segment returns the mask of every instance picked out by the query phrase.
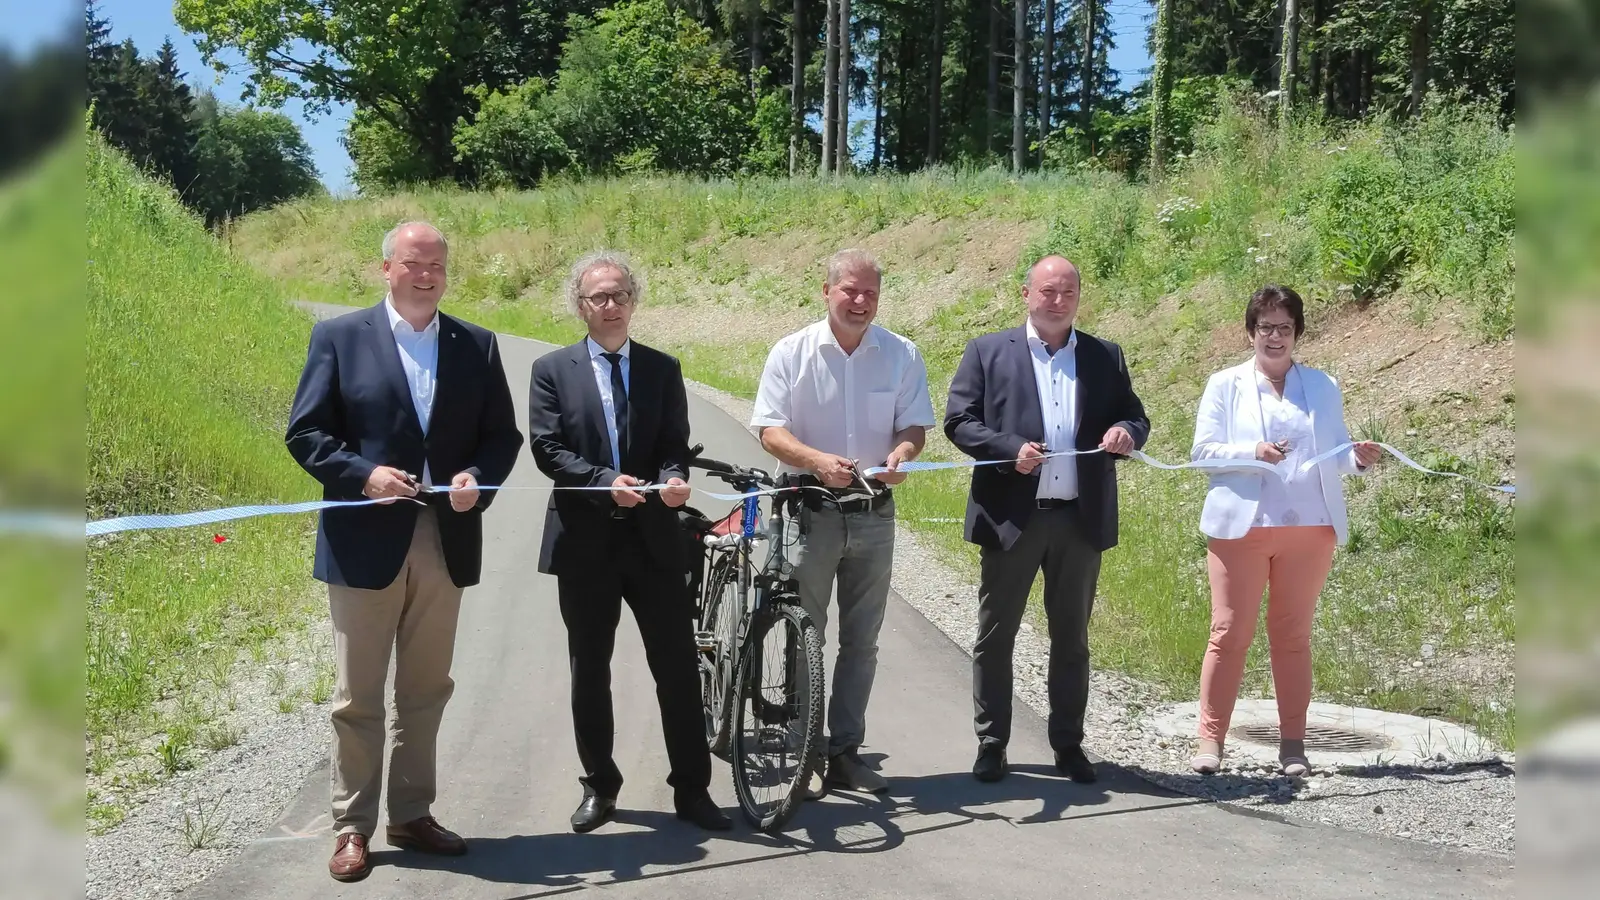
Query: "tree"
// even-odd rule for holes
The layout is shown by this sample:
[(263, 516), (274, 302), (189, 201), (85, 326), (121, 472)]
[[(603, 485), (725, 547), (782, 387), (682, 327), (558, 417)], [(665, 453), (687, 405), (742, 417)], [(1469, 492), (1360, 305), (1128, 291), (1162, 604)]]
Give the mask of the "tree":
[(1013, 59), (1012, 150), (1012, 167), (1014, 172), (1021, 173), (1026, 163), (1025, 132), (1025, 117), (1026, 113), (1025, 96), (1027, 66), (1025, 62), (1027, 43), (1027, 0), (1015, 0), (1014, 48)]
[(838, 94), (836, 84), (839, 70), (838, 57), (838, 16), (837, 7), (841, 0), (827, 0), (826, 13), (826, 43), (824, 65), (824, 78), (822, 120), (821, 175), (827, 176), (834, 170), (835, 131), (837, 127), (836, 105)]
[(835, 0), (838, 7), (837, 35), (838, 39), (838, 73), (835, 80), (837, 89), (835, 139), (837, 143), (834, 160), (837, 173), (842, 175), (848, 173), (852, 166), (849, 145), (849, 114), (850, 78), (852, 69), (851, 56), (851, 0)]
[(1298, 42), (1299, 16), (1298, 0), (1284, 0), (1284, 15), (1282, 33), (1282, 46), (1280, 66), (1279, 99), (1280, 118), (1283, 125), (1288, 126), (1293, 107), (1299, 52)]
[(940, 103), (943, 85), (942, 78), (942, 67), (944, 52), (944, 24), (943, 20), (944, 6), (943, 0), (932, 0), (933, 21), (932, 40), (929, 58), (928, 97), (928, 138), (926, 160), (930, 165), (940, 161)]
[(1410, 37), (1410, 63), (1411, 73), (1410, 96), (1410, 107), (1413, 117), (1421, 115), (1428, 87), (1429, 75), (1430, 36), (1433, 6), (1432, 0), (1420, 0), (1413, 15)]
[(179, 67), (174, 46), (168, 38), (153, 62), (145, 66), (141, 83), (141, 92), (149, 130), (146, 157), (149, 168), (171, 182), (181, 195), (192, 188), (196, 176), (195, 149), (196, 135), (191, 120), (193, 109), (192, 98)]
[(1174, 0), (1158, 0), (1154, 31), (1154, 70), (1152, 75), (1151, 156), (1151, 180), (1160, 181), (1165, 174), (1171, 131), (1169, 108), (1172, 89), (1171, 43), (1172, 27), (1171, 10)]
[(1038, 86), (1039, 116), (1039, 141), (1042, 146), (1050, 136), (1052, 115), (1051, 104), (1054, 81), (1054, 43), (1056, 27), (1056, 0), (1045, 0), (1041, 31), (1043, 39), (1041, 74)]
[(793, 11), (790, 25), (791, 39), (791, 125), (788, 172), (791, 177), (798, 175), (800, 145), (804, 135), (804, 91), (805, 83), (802, 32), (804, 20), (804, 0), (793, 0)]
[(1085, 0), (1086, 12), (1084, 19), (1085, 37), (1083, 45), (1082, 72), (1080, 84), (1081, 92), (1080, 107), (1081, 127), (1092, 153), (1093, 147), (1093, 103), (1095, 95), (1096, 29), (1097, 22), (1096, 9), (1096, 0)]
[(204, 91), (194, 100), (191, 125), (197, 135), (195, 147), (197, 177), (192, 188), (184, 193), (184, 199), (211, 224), (301, 196), (311, 195), (323, 191), (309, 149), (295, 124), (281, 113), (222, 105), (210, 91)]

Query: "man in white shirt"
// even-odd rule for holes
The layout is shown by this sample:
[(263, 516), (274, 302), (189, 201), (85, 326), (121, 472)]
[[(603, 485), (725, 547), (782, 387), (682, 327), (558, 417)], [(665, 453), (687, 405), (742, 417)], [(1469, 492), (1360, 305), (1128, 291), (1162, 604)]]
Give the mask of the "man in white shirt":
[[(887, 790), (887, 781), (858, 757), (865, 736), (865, 715), (876, 670), (877, 640), (887, 603), (895, 537), (893, 486), (905, 480), (897, 465), (915, 459), (924, 446), (926, 429), (935, 424), (923, 359), (912, 342), (873, 323), (878, 307), (882, 269), (870, 253), (845, 249), (830, 259), (823, 289), (827, 318), (781, 339), (770, 352), (762, 375), (752, 420), (764, 448), (780, 461), (782, 471), (808, 473), (836, 496), (807, 490), (794, 560), (803, 607), (825, 633), (831, 593), (838, 587), (839, 647), (828, 710), (826, 779), (814, 773), (807, 795), (821, 796), (825, 784), (874, 793)], [(880, 464), (892, 470), (876, 476), (872, 494), (866, 490), (858, 471)]]

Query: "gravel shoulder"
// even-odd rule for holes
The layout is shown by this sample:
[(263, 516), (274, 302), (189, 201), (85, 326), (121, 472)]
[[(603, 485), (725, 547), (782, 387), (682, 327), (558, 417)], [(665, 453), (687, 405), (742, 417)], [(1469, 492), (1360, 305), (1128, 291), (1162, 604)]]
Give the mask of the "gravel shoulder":
[[(1086, 750), (1172, 791), (1247, 808), (1349, 829), (1473, 851), (1509, 855), (1515, 852), (1515, 762), (1512, 756), (1459, 760), (1437, 760), (1414, 767), (1322, 767), (1303, 780), (1277, 776), (1272, 769), (1230, 760), (1222, 773), (1205, 778), (1188, 771), (1195, 744), (1159, 733), (1151, 717), (1164, 703), (1160, 689), (1114, 672), (1094, 671), (1086, 720)], [(968, 654), (976, 637), (976, 585), (974, 577), (951, 565), (942, 553), (902, 524), (897, 534), (893, 589)], [(1015, 693), (1042, 715), (1049, 715), (1045, 679), (1049, 653), (1041, 622), (1024, 624), (1015, 648)], [(749, 422), (752, 402), (693, 382), (689, 388), (742, 422)]]

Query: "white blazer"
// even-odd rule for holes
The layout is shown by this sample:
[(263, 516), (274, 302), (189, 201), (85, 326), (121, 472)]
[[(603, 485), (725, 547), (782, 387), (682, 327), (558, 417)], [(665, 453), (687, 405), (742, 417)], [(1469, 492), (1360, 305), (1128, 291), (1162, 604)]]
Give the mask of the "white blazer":
[[(1262, 420), (1253, 359), (1211, 375), (1200, 402), (1191, 459), (1255, 459), (1257, 444), (1267, 439)], [(1243, 470), (1212, 474), (1200, 522), (1202, 533), (1217, 539), (1244, 538), (1255, 520), (1266, 473)], [(1336, 381), (1323, 371), (1296, 363), (1308, 406), (1316, 455), (1351, 440), (1345, 421), (1341, 392)], [(1340, 546), (1348, 541), (1348, 524), (1340, 474), (1362, 474), (1352, 449), (1318, 466), (1324, 500)]]

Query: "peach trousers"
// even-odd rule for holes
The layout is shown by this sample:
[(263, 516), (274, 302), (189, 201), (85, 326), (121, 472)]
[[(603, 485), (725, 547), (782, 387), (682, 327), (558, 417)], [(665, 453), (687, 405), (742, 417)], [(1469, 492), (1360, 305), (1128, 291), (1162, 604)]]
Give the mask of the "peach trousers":
[(1255, 633), (1264, 588), (1269, 587), (1267, 621), (1271, 666), (1282, 740), (1303, 740), (1312, 690), (1311, 634), (1317, 600), (1330, 571), (1337, 539), (1332, 526), (1254, 527), (1242, 538), (1230, 540), (1212, 539), (1208, 541), (1208, 565), (1212, 596), (1212, 621), (1201, 673), (1199, 738), (1224, 743), (1243, 677), (1247, 653)]

